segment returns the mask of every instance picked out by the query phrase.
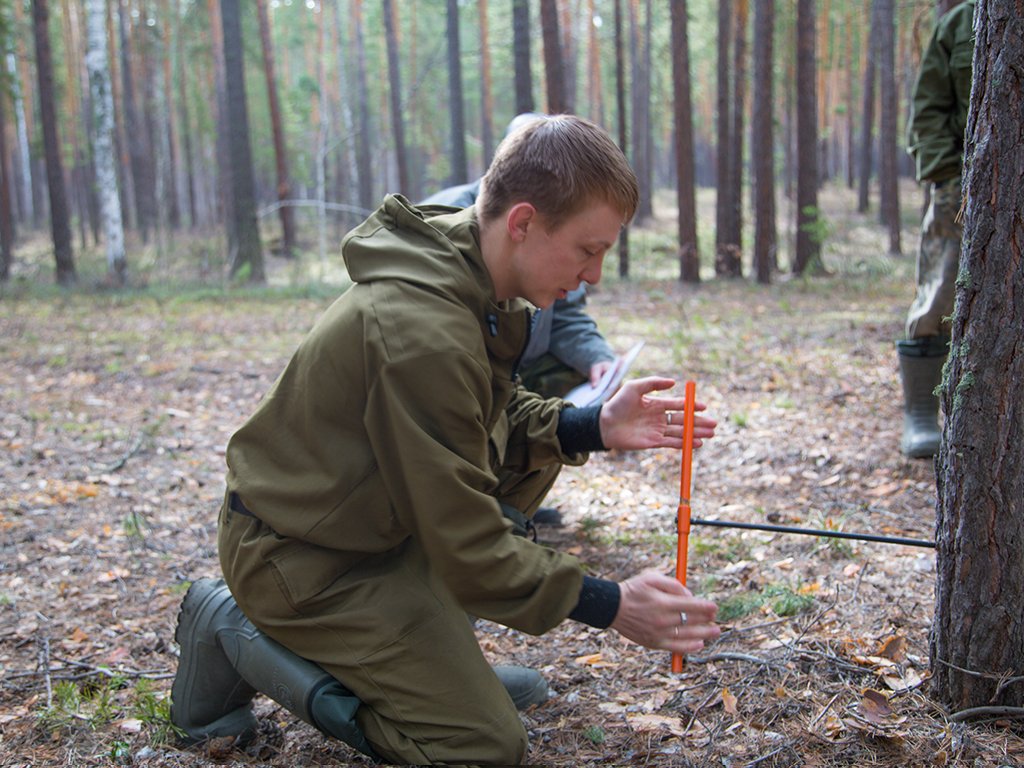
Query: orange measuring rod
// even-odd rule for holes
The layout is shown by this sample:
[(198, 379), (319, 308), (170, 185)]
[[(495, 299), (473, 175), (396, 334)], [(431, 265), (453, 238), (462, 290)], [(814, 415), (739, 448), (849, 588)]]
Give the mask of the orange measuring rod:
[[(681, 476), (680, 483), (680, 498), (677, 510), (677, 552), (676, 577), (682, 585), (686, 585), (688, 543), (691, 520), (690, 495), (691, 491), (693, 443), (695, 414), (695, 382), (687, 381), (685, 385), (685, 402)], [(684, 660), (682, 654), (672, 653), (672, 673), (679, 673), (683, 671)]]

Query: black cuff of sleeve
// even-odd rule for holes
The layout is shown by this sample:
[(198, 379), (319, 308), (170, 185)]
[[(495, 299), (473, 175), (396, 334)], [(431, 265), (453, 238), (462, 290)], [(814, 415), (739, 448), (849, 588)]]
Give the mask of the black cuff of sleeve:
[(556, 432), (562, 451), (567, 454), (606, 450), (601, 437), (599, 419), (602, 405), (595, 405), (586, 407), (566, 407), (562, 409)]
[(585, 575), (577, 605), (569, 615), (569, 618), (600, 629), (608, 628), (614, 620), (618, 611), (620, 600), (620, 586), (615, 582)]

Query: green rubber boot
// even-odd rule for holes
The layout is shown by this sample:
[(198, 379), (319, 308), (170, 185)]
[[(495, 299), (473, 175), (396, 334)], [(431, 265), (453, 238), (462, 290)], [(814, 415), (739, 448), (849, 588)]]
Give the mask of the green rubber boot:
[(263, 693), (309, 724), (368, 755), (376, 757), (354, 719), (361, 701), (320, 667), (285, 648), (256, 628), (241, 611), (223, 580), (203, 579), (192, 584), (182, 603), (175, 638), (180, 647), (179, 667), (172, 687), (171, 721), (186, 734), (185, 741), (192, 743), (219, 736), (235, 736), (244, 742), (256, 733), (256, 722), (250, 703), (257, 692)]
[(948, 336), (935, 336), (896, 342), (899, 360), (904, 398), (904, 420), (901, 447), (902, 453), (913, 458), (930, 458), (937, 453), (941, 436), (938, 423), (939, 401), (933, 390), (941, 383), (942, 372), (948, 350)]
[(535, 670), (519, 666), (494, 666), (493, 670), (508, 693), (518, 710), (524, 710), (533, 705), (541, 704), (548, 699), (549, 691), (547, 683), (543, 676)]

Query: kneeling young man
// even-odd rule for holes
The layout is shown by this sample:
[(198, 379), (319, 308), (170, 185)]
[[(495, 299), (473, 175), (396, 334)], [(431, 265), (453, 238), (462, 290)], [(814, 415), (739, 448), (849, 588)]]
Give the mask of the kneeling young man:
[[(334, 302), (306, 337), (265, 399), (227, 445), (227, 494), (219, 519), (219, 554), (225, 582), (197, 581), (183, 603), (177, 634), (182, 656), (172, 694), (172, 717), (192, 738), (252, 732), (251, 697), (259, 689), (318, 727), (386, 761), (415, 764), (453, 763), (516, 764), (525, 760), (528, 737), (515, 709), (547, 688), (532, 670), (492, 670), (479, 648), (468, 613), (539, 636), (568, 618), (612, 630), (648, 647), (687, 654), (718, 635), (714, 604), (691, 596), (675, 579), (649, 571), (619, 583), (587, 576), (578, 560), (517, 535), (565, 464), (581, 465), (591, 450), (682, 447), (681, 398), (653, 395), (674, 385), (670, 378), (631, 380), (605, 405), (579, 409), (529, 393), (518, 384), (517, 366), (528, 339), (532, 308), (549, 306), (584, 283), (598, 283), (604, 256), (636, 209), (638, 183), (619, 149), (603, 130), (578, 117), (537, 118), (505, 139), (485, 177), (477, 204), (460, 212), (415, 207), (391, 195), (374, 215), (344, 238), (342, 250), (354, 286)], [(714, 421), (698, 416), (694, 443), (714, 435)]]

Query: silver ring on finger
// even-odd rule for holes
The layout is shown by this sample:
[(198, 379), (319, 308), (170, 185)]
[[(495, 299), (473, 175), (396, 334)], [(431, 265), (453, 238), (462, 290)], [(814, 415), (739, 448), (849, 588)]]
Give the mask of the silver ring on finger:
[(668, 425), (672, 425), (672, 415), (671, 411), (666, 413), (667, 417), (667, 423)]
[(688, 616), (686, 612), (685, 611), (681, 611), (680, 613), (681, 625), (686, 625), (688, 622)]

